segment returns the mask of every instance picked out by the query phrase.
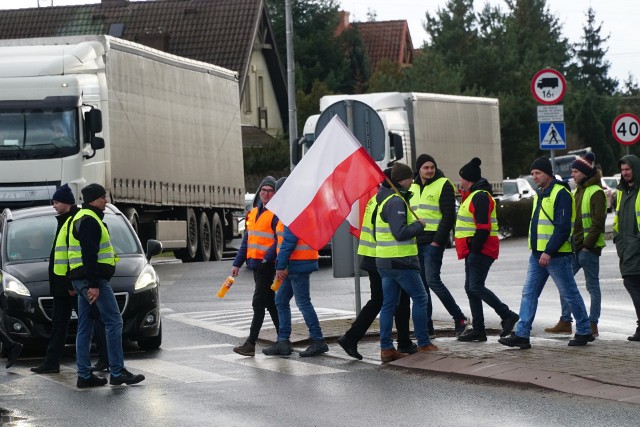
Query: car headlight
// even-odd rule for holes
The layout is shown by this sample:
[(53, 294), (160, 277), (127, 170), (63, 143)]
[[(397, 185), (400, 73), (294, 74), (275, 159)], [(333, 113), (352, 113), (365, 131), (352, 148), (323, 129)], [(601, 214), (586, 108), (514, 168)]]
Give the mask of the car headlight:
[(138, 277), (135, 284), (134, 291), (150, 289), (157, 286), (158, 282), (157, 274), (151, 265), (146, 265)]
[(31, 296), (30, 292), (26, 286), (20, 281), (13, 276), (5, 272), (1, 272), (2, 280), (2, 285), (5, 293), (12, 294), (20, 296), (25, 296), (29, 297)]

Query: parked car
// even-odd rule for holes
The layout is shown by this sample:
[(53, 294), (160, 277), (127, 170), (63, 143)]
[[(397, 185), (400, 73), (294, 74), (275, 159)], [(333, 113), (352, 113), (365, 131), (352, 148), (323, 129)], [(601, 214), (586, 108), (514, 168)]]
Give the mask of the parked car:
[[(48, 280), (48, 268), (49, 258), (57, 225), (56, 212), (50, 205), (16, 210), (5, 209), (0, 216), (0, 272), (2, 285), (0, 289), (0, 327), (16, 341), (46, 344), (50, 336), (52, 325), (53, 301)], [(123, 318), (123, 337), (137, 342), (141, 349), (154, 350), (160, 347), (162, 340), (162, 328), (160, 314), (159, 279), (150, 262), (151, 257), (162, 252), (162, 244), (156, 240), (148, 240), (146, 255), (129, 221), (115, 206), (108, 204), (103, 218), (109, 229), (112, 244), (119, 259), (114, 275), (110, 281)], [(77, 329), (77, 321), (74, 316), (68, 330), (69, 342), (73, 342)]]
[(500, 197), (501, 202), (505, 202), (516, 201), (525, 198), (533, 198), (537, 192), (535, 190), (526, 178), (517, 178), (515, 179), (507, 179), (503, 180), (503, 195), (504, 196)]
[(615, 209), (615, 205), (616, 189), (619, 183), (619, 178), (613, 177), (602, 177), (601, 182), (604, 191), (607, 199), (607, 211), (610, 212)]

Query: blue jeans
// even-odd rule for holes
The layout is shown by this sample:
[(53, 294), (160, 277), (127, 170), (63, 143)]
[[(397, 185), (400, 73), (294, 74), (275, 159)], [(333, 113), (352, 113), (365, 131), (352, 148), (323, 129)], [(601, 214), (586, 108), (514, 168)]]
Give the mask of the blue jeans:
[[(599, 281), (599, 256), (591, 251), (582, 250), (572, 256), (572, 267), (574, 275), (582, 268), (584, 273), (586, 284), (586, 288), (590, 296), (591, 302), (590, 307), (589, 318), (590, 322), (598, 323), (601, 311), (601, 293)], [(572, 322), (571, 312), (568, 304), (561, 298), (561, 320), (568, 322)]]
[(295, 274), (289, 273), (287, 277), (282, 283), (275, 295), (275, 304), (278, 310), (279, 328), (277, 340), (282, 341), (290, 340), (291, 332), (291, 316), (290, 301), (292, 297), (295, 297), (295, 302), (303, 317), (309, 331), (309, 338), (317, 340), (322, 340), (323, 336), (318, 318), (310, 298), (310, 273)]
[(383, 304), (380, 313), (380, 346), (382, 350), (393, 349), (392, 331), (393, 319), (401, 289), (407, 293), (413, 302), (412, 314), (414, 326), (414, 331), (417, 341), (418, 346), (426, 346), (430, 343), (427, 326), (427, 304), (428, 296), (418, 270), (412, 270), (390, 269), (378, 268), (382, 278)]
[[(464, 320), (465, 316), (458, 305), (450, 292), (441, 280), (441, 271), (443, 256), (445, 249), (443, 246), (435, 246), (429, 244), (418, 246), (419, 255), (421, 267), (424, 277), (427, 294), (429, 294), (429, 290), (433, 291), (442, 303), (454, 320)], [(430, 297), (427, 304), (428, 314), (428, 319), (432, 320), (432, 301)]]
[[(122, 345), (122, 335), (123, 321), (112, 288), (107, 280), (101, 279), (99, 283), (99, 296), (95, 303), (98, 307), (101, 319), (105, 327), (109, 364), (112, 375), (119, 376), (124, 364), (124, 359)], [(88, 286), (88, 280), (72, 280), (72, 284), (78, 295), (78, 328), (76, 340), (77, 377), (87, 378), (91, 375), (90, 368), (91, 364), (90, 357), (90, 350), (92, 334), (94, 327), (94, 319), (91, 314), (91, 306), (86, 297)]]
[(507, 317), (510, 313), (509, 307), (505, 304), (490, 290), (486, 288), (485, 284), (490, 268), (494, 262), (493, 258), (484, 254), (471, 252), (465, 259), (465, 290), (468, 296), (472, 319), (472, 328), (477, 331), (484, 332), (485, 328), (483, 309), (483, 302), (490, 306), (503, 319)]
[(566, 301), (569, 305), (570, 310), (576, 320), (576, 333), (583, 335), (591, 334), (591, 329), (585, 306), (576, 284), (571, 265), (571, 256), (561, 256), (550, 259), (548, 266), (544, 268), (539, 265), (539, 260), (532, 254), (529, 259), (527, 277), (523, 286), (520, 310), (520, 320), (516, 326), (515, 335), (524, 338), (529, 338), (538, 303), (539, 297), (549, 276), (551, 276), (559, 291), (562, 300)]

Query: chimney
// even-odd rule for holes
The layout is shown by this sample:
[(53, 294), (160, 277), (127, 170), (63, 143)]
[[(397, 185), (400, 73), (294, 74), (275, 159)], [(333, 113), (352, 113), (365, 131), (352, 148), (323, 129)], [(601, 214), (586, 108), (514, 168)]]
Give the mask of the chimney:
[(349, 20), (350, 12), (346, 11), (340, 11), (340, 19), (337, 27), (334, 33), (334, 37), (337, 37), (349, 27)]
[(106, 7), (118, 7), (127, 6), (129, 2), (129, 0), (101, 0), (101, 6)]

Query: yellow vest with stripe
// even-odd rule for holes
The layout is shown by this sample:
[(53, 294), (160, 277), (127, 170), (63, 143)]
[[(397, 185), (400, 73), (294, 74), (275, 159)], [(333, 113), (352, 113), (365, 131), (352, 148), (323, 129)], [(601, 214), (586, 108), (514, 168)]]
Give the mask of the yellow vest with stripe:
[[(115, 266), (117, 259), (113, 246), (111, 245), (109, 232), (102, 220), (98, 216), (96, 213), (89, 209), (81, 209), (76, 215), (73, 220), (72, 227), (82, 218), (85, 216), (89, 216), (95, 219), (101, 227), (101, 237), (99, 245), (98, 258), (97, 262), (103, 264)], [(83, 266), (80, 242), (75, 236), (73, 232), (69, 232), (69, 246), (68, 251), (69, 269), (72, 270)]]
[[(459, 208), (458, 214), (455, 227), (455, 232), (454, 237), (457, 238), (473, 237), (476, 233), (477, 229), (474, 217), (469, 208), (470, 205), (475, 194), (482, 191), (486, 193), (491, 197), (490, 193), (485, 190), (475, 190), (467, 196)], [(498, 236), (498, 225), (496, 213), (496, 208), (491, 212), (490, 223), (491, 223), (490, 236)]]
[[(298, 240), (294, 249), (290, 255), (288, 260), (299, 260), (297, 261), (306, 260), (315, 260), (319, 259), (319, 255), (318, 251), (312, 248), (301, 239)], [(279, 254), (284, 238), (284, 233), (285, 227), (281, 220), (279, 221), (276, 228), (277, 240), (277, 248), (276, 250)]]
[[(621, 200), (623, 196), (623, 192), (621, 190), (617, 190), (616, 195), (616, 207), (614, 215), (613, 228), (614, 232), (618, 233), (618, 215), (620, 210)], [(638, 232), (640, 233), (640, 195), (636, 195), (635, 206), (636, 220), (638, 228)]]
[(439, 205), (441, 195), (443, 187), (448, 183), (453, 187), (455, 193), (455, 188), (449, 179), (441, 177), (423, 188), (421, 193), (421, 187), (418, 183), (413, 183), (410, 188), (413, 194), (410, 200), (411, 209), (417, 214), (418, 218), (426, 220), (425, 231), (437, 231), (440, 222), (442, 218), (442, 214)]
[(360, 233), (359, 245), (357, 252), (358, 255), (373, 257), (376, 257), (376, 239), (374, 238), (373, 231), (374, 226), (373, 221), (373, 214), (376, 209), (377, 204), (376, 201), (376, 194), (367, 202), (364, 213)]
[[(582, 225), (584, 233), (584, 239), (586, 239), (590, 232), (588, 231), (592, 224), (592, 220), (590, 208), (590, 202), (592, 197), (595, 193), (599, 191), (604, 192), (599, 186), (595, 185), (591, 185), (586, 187), (584, 191), (581, 203), (581, 217)], [(604, 233), (600, 233), (595, 246), (600, 248), (605, 246)]]
[[(553, 233), (555, 227), (553, 223), (554, 217), (554, 207), (556, 198), (560, 191), (568, 191), (572, 201), (571, 223), (575, 222), (575, 209), (573, 196), (565, 187), (555, 182), (551, 191), (550, 196), (542, 199), (541, 206), (538, 217), (536, 249), (542, 253), (545, 249)], [(558, 251), (561, 253), (572, 253), (572, 247), (570, 242), (573, 228), (572, 226), (569, 239), (562, 244)], [(532, 210), (532, 219), (535, 212), (538, 202), (539, 197), (537, 193), (534, 197), (534, 206)], [(531, 250), (531, 229), (529, 232), (529, 247)]]
[(263, 260), (268, 250), (276, 240), (272, 227), (272, 222), (274, 217), (273, 213), (265, 209), (258, 218), (258, 208), (256, 207), (251, 210), (247, 216), (246, 229), (247, 227), (247, 258)]
[(379, 206), (375, 224), (376, 226), (376, 258), (398, 258), (412, 256), (417, 256), (418, 251), (415, 237), (404, 241), (397, 241), (392, 234), (389, 223), (384, 221), (381, 214), (387, 202), (393, 197), (400, 197), (395, 194), (390, 194)]
[(68, 250), (67, 239), (69, 225), (74, 217), (72, 214), (63, 224), (56, 238), (54, 250), (54, 264), (53, 271), (56, 276), (65, 276), (69, 270)]

